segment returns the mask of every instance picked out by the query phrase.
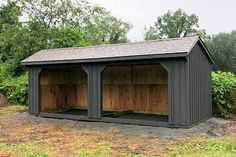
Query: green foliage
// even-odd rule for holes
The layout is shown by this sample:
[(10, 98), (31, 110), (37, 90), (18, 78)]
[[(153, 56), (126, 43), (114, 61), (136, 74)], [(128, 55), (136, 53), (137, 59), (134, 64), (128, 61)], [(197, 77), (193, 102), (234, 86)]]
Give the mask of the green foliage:
[(0, 86), (0, 90), (2, 90), (5, 94), (6, 92), (7, 97), (12, 100), (21, 104), (26, 104), (27, 102), (28, 84), (28, 80), (27, 73), (24, 74), (16, 77), (12, 77), (6, 78), (1, 82)]
[(155, 21), (154, 26), (150, 26), (149, 29), (145, 28), (146, 33), (145, 34), (145, 40), (151, 40), (167, 38), (183, 37), (195, 35), (199, 35), (204, 38), (205, 38), (206, 35), (205, 30), (200, 30), (199, 28), (198, 21), (199, 21), (198, 17), (194, 14), (188, 15), (187, 13), (180, 9), (179, 8), (176, 12), (172, 12), (168, 11), (167, 13), (163, 15), (158, 17), (156, 23)]
[(92, 12), (91, 13), (92, 15), (90, 19), (85, 21), (85, 22), (82, 27), (82, 28), (86, 35), (85, 38), (86, 41), (90, 41), (93, 44), (98, 45), (96, 44), (110, 43), (114, 44), (115, 43), (127, 42), (128, 41), (126, 33), (132, 28), (132, 25), (128, 23), (124, 22), (120, 19), (114, 18), (116, 17), (109, 15), (111, 14), (104, 9), (106, 8), (104, 8), (96, 6), (92, 8)]
[(19, 16), (21, 15), (21, 11), (19, 6), (17, 6), (16, 2), (12, 1), (7, 1), (9, 2), (5, 5), (0, 6), (0, 32), (2, 31), (2, 27), (6, 24), (14, 25), (18, 23), (19, 21)]
[(230, 114), (235, 114), (236, 116), (236, 100), (235, 102), (236, 96), (235, 98), (236, 92), (236, 78), (234, 74), (229, 72), (224, 72), (218, 71), (212, 73), (213, 99), (213, 104), (215, 108), (214, 114), (221, 116), (226, 116)]
[(214, 58), (215, 61), (214, 70), (229, 71), (234, 73), (235, 75), (236, 73), (236, 30), (233, 31), (229, 33), (220, 33), (216, 35), (214, 35), (211, 39), (207, 41), (207, 45), (209, 50)]
[(7, 0), (5, 5), (0, 5), (0, 86), (0, 90), (4, 91), (8, 97), (19, 103), (26, 103), (27, 84), (26, 69), (25, 67), (21, 65), (20, 61), (38, 51), (43, 49), (73, 47), (79, 47), (88, 45), (125, 42), (127, 41), (127, 32), (131, 29), (131, 25), (111, 15), (105, 8), (98, 6), (92, 6), (89, 2), (81, 0), (76, 1), (68, 0), (21, 0), (17, 1), (11, 0)]
[(14, 34), (11, 32), (16, 32), (15, 30), (19, 31), (20, 22), (19, 21), (19, 17), (21, 14), (22, 13), (19, 6), (17, 6), (16, 2), (7, 1), (9, 2), (5, 5), (0, 6), (0, 61), (5, 61), (12, 56), (12, 52), (15, 52), (11, 50), (11, 44), (12, 40), (10, 39), (14, 38)]
[(231, 113), (234, 117), (236, 114), (236, 88), (232, 89), (228, 94), (227, 92), (226, 99), (230, 105), (230, 109), (231, 107), (230, 111), (230, 115)]
[(54, 36), (56, 37), (52, 38), (51, 43), (53, 43), (53, 47), (61, 48), (70, 47), (78, 47), (88, 45), (90, 45), (90, 43), (83, 40), (84, 36), (84, 33), (79, 29), (81, 28), (76, 28), (76, 29), (70, 26), (66, 26), (58, 29), (57, 28), (50, 30), (55, 33), (54, 34)]
[(69, 26), (74, 29), (78, 29), (79, 34), (83, 33), (83, 40), (92, 44), (114, 43), (125, 42), (127, 41), (127, 32), (131, 29), (131, 25), (111, 15), (105, 8), (98, 6), (94, 6), (90, 4), (86, 1), (81, 0), (77, 1), (67, 0), (58, 0), (60, 1), (52, 0), (20, 0), (20, 5), (22, 6), (23, 10), (28, 16), (30, 20), (39, 23), (43, 27), (47, 29), (53, 28), (63, 28)]

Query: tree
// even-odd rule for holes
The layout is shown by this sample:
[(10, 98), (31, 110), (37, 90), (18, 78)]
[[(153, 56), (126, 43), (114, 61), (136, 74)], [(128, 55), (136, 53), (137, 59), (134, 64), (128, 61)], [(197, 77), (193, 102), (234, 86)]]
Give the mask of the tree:
[(88, 43), (93, 44), (113, 43), (126, 42), (127, 40), (127, 32), (131, 29), (131, 25), (111, 15), (105, 8), (98, 6), (94, 6), (90, 4), (86, 1), (80, 0), (77, 1), (65, 0), (21, 0), (20, 3), (26, 14), (31, 22), (37, 22), (37, 24), (41, 24), (44, 28), (49, 29), (61, 28), (66, 27), (68, 28), (68, 26), (74, 29), (78, 29), (80, 33), (84, 34), (84, 39)]
[(105, 10), (105, 8), (104, 8), (96, 6), (91, 10), (93, 10), (91, 14), (91, 18), (84, 23), (84, 27), (82, 27), (83, 31), (85, 32), (86, 36), (85, 35), (86, 41), (92, 42), (92, 44), (113, 43), (127, 42), (128, 41), (127, 37), (127, 33), (132, 27), (133, 26), (128, 23), (124, 22), (120, 19), (118, 19)]
[(55, 37), (51, 40), (54, 45), (51, 46), (54, 47), (61, 48), (70, 47), (79, 47), (87, 45), (90, 45), (90, 43), (85, 41), (84, 38), (84, 33), (78, 28), (71, 27), (70, 25), (59, 28), (51, 29), (52, 33)]
[[(70, 0), (26, 0), (14, 1), (8, 0), (6, 4), (0, 7), (0, 62), (4, 63), (8, 62), (7, 66), (10, 67), (12, 76), (19, 75), (24, 72), (24, 68), (20, 63), (21, 60), (42, 49), (66, 47), (77, 47), (89, 45), (109, 43), (127, 42), (127, 37), (126, 35), (131, 26), (121, 20), (114, 17), (104, 8), (90, 5), (89, 3), (81, 0), (73, 2)], [(24, 15), (24, 21), (19, 20), (22, 15)]]
[(27, 72), (25, 67), (21, 65), (20, 61), (38, 51), (43, 49), (67, 47), (78, 47), (97, 44), (127, 42), (127, 33), (130, 29), (131, 25), (113, 16), (104, 8), (98, 6), (94, 6), (83, 0), (17, 0), (7, 0), (5, 4), (0, 6), (0, 85), (0, 90), (6, 92), (7, 96), (17, 102), (26, 103), (27, 99)]
[(214, 60), (215, 60), (215, 64), (213, 68), (214, 70), (229, 71), (234, 73), (235, 75), (236, 73), (236, 30), (233, 31), (229, 33), (220, 33), (216, 35), (212, 36), (212, 38), (211, 39), (207, 41), (207, 45), (209, 49), (209, 50), (213, 56)]
[(4, 5), (0, 6), (0, 32), (1, 32), (4, 26), (4, 24), (14, 25), (19, 24), (19, 17), (22, 13), (20, 8), (17, 4), (16, 2), (8, 0), (6, 5), (2, 4)]
[(198, 35), (202, 36), (204, 38), (206, 34), (204, 30), (200, 30), (199, 28), (198, 21), (199, 21), (198, 17), (194, 14), (188, 15), (187, 13), (180, 9), (178, 9), (175, 13), (169, 11), (165, 14), (157, 18), (157, 20), (154, 24), (154, 26), (150, 26), (149, 29), (145, 28), (146, 33), (145, 34), (145, 40), (152, 40), (166, 38), (185, 37), (187, 36)]
[(104, 8), (97, 6), (90, 5), (88, 2), (81, 0), (74, 1), (70, 0), (7, 0), (5, 4), (0, 6), (0, 85), (0, 90), (4, 91), (9, 98), (19, 103), (27, 103), (27, 72), (25, 67), (21, 65), (20, 61), (29, 56), (42, 49), (68, 47), (78, 47), (97, 44), (127, 42), (127, 33), (130, 29), (131, 25), (113, 16)]
[[(127, 33), (130, 29), (131, 25), (113, 16), (103, 7), (90, 5), (88, 2), (81, 0), (76, 1), (66, 0), (21, 0), (17, 1), (11, 0), (7, 0), (7, 4), (0, 7), (0, 63), (11, 62), (7, 65), (12, 65), (13, 75), (17, 75), (24, 71), (20, 63), (21, 60), (42, 49), (66, 47), (76, 47), (99, 44), (126, 42), (127, 40)], [(24, 21), (19, 20), (22, 15), (24, 15)]]
[(6, 5), (2, 4), (4, 5), (0, 6), (0, 62), (3, 62), (10, 58), (11, 58), (12, 54), (11, 48), (12, 46), (11, 40), (13, 33), (17, 29), (21, 28), (22, 26), (20, 22), (19, 23), (19, 18), (22, 13), (20, 8), (17, 4), (16, 2), (8, 0)]

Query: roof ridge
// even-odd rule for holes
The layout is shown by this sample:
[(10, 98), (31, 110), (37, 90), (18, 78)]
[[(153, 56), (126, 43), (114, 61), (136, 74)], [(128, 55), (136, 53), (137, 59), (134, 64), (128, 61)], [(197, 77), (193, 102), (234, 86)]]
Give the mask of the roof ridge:
[(181, 37), (173, 38), (169, 38), (154, 40), (143, 41), (137, 42), (129, 42), (125, 43), (111, 44), (93, 45), (95, 46), (90, 45), (92, 46), (76, 47), (60, 48), (54, 48), (41, 50), (41, 51), (48, 50), (52, 51), (59, 50), (63, 50), (68, 49), (66, 50), (75, 49), (82, 49), (91, 48), (106, 47), (111, 47), (115, 46), (113, 47), (124, 45), (131, 45), (138, 44), (147, 43), (158, 42), (165, 41), (180, 40), (186, 38), (191, 38), (195, 37), (199, 39), (199, 37), (197, 36), (188, 36), (186, 37)]

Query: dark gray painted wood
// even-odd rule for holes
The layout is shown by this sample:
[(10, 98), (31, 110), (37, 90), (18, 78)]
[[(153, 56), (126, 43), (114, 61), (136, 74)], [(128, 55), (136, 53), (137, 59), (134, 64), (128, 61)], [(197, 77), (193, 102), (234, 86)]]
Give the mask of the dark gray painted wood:
[(187, 60), (181, 60), (163, 61), (165, 66), (168, 71), (168, 88), (169, 118), (169, 123), (173, 125), (179, 125), (177, 126), (186, 125), (191, 125), (204, 119), (208, 118), (212, 116), (212, 106), (211, 75), (212, 63), (209, 59), (205, 52), (205, 48), (201, 47), (202, 44), (197, 43), (193, 48), (188, 57)]
[(90, 64), (82, 66), (85, 71), (87, 72), (88, 78), (88, 118), (99, 119), (102, 117), (102, 89), (101, 74), (105, 67), (104, 65), (98, 64)]
[(165, 70), (167, 71), (168, 75), (168, 120), (169, 124), (172, 124), (172, 116), (171, 112), (172, 114), (172, 108), (173, 110), (171, 99), (170, 99), (172, 95), (171, 84), (172, 86), (170, 74), (171, 74), (170, 68), (167, 63), (166, 63), (164, 61), (160, 62), (160, 63)]
[(29, 106), (29, 113), (36, 116), (40, 113), (40, 108), (39, 93), (40, 89), (38, 88), (40, 88), (39, 83), (39, 75), (42, 69), (43, 68), (36, 66), (32, 66), (34, 67), (29, 67), (29, 74), (28, 72), (29, 80), (29, 88), (28, 92)]
[(66, 114), (58, 113), (46, 113), (42, 112), (41, 114), (40, 112), (40, 116), (48, 118), (56, 118), (63, 119), (80, 120), (84, 121), (101, 122), (116, 123), (127, 124), (131, 124), (147, 126), (165, 127), (178, 127), (180, 126), (176, 126), (168, 125), (168, 122), (163, 122), (147, 120), (139, 120), (124, 118), (115, 118), (103, 117), (99, 119), (89, 118), (85, 116), (70, 115)]
[(189, 100), (191, 117), (189, 118), (191, 123), (195, 123), (202, 120), (212, 116), (212, 97), (211, 80), (211, 76), (212, 62), (210, 62), (205, 53), (205, 49), (200, 45), (202, 44), (197, 43), (193, 48), (189, 55)]
[(168, 71), (168, 94), (169, 114), (169, 123), (172, 125), (180, 125), (178, 126), (185, 125), (189, 125), (189, 121), (188, 119), (190, 112), (189, 114), (188, 100), (188, 84), (186, 84), (188, 81), (188, 64), (187, 60), (174, 60), (170, 61), (165, 61), (161, 64), (163, 64), (167, 67)]

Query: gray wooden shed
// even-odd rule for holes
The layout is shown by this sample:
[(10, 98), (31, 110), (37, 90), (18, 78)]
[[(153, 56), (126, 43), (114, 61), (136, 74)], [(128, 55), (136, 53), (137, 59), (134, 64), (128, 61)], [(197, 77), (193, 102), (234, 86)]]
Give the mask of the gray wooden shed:
[(23, 60), (22, 64), (28, 67), (29, 71), (29, 113), (36, 116), (50, 117), (91, 121), (114, 122), (122, 123), (157, 126), (178, 127), (188, 127), (212, 116), (211, 70), (214, 62), (212, 57), (203, 42), (199, 37), (195, 37), (174, 38), (161, 40), (98, 46), (93, 46), (77, 48), (66, 48), (42, 50)]

